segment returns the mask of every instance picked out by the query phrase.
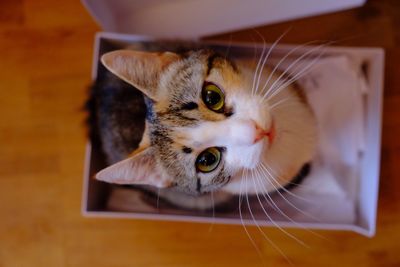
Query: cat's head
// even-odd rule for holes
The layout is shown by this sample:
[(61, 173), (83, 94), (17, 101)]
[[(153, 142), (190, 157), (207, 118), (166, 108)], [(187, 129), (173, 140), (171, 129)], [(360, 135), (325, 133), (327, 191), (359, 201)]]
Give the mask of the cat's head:
[(208, 192), (221, 188), (245, 169), (255, 169), (274, 141), (274, 120), (268, 104), (258, 95), (251, 92), (254, 85), (253, 74), (241, 66), (209, 50), (201, 50), (182, 55), (167, 52), (163, 53), (140, 52), (128, 50), (120, 50), (104, 54), (101, 61), (109, 70), (144, 93), (149, 100), (147, 104), (149, 108), (144, 135), (139, 148), (130, 157), (103, 170), (96, 175), (97, 179), (109, 182), (123, 184), (147, 184), (159, 187), (175, 186), (186, 192), (193, 194)]

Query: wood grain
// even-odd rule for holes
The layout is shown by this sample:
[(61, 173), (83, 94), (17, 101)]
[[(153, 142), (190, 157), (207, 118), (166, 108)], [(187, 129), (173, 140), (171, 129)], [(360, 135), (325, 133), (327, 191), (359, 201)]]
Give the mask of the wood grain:
[[(202, 224), (112, 219), (91, 219), (82, 217), (80, 211), (84, 149), (86, 140), (82, 108), (90, 78), (92, 50), (94, 33), (99, 30), (79, 1), (21, 0), (1, 0), (0, 8), (0, 172), (0, 266), (232, 266), (262, 266), (264, 260), (266, 266), (291, 266), (255, 228), (248, 228), (260, 250), (261, 258), (250, 242), (242, 227), (217, 225)], [(291, 30), (283, 40), (287, 43), (301, 43), (313, 40), (338, 40), (337, 45), (356, 46), (380, 46), (386, 49), (386, 65), (381, 178), (377, 236), (370, 239), (352, 233), (319, 231), (327, 239), (322, 239), (306, 231), (289, 230), (295, 235), (309, 245), (309, 250), (286, 236), (277, 229), (265, 228), (265, 232), (296, 266), (400, 266), (400, 195), (397, 191), (400, 187), (400, 49), (400, 2), (395, 0), (374, 0), (362, 8), (269, 26), (256, 28), (269, 41), (273, 41), (291, 25)], [(256, 38), (253, 29), (212, 37), (219, 40), (249, 40)]]

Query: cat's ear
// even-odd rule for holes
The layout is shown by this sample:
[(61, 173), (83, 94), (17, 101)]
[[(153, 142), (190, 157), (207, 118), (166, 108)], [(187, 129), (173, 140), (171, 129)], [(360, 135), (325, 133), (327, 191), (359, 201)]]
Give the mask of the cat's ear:
[(155, 153), (152, 147), (149, 147), (128, 158), (106, 168), (95, 175), (96, 179), (110, 183), (121, 184), (127, 184), (150, 185), (161, 188), (170, 186), (172, 182), (170, 177), (162, 171), (156, 161), (154, 154)]
[(130, 50), (117, 50), (105, 54), (101, 57), (101, 61), (106, 68), (118, 77), (132, 85), (141, 91), (153, 100), (158, 101), (157, 97), (161, 74), (170, 64), (180, 59), (179, 55), (170, 52), (158, 53), (143, 52)]

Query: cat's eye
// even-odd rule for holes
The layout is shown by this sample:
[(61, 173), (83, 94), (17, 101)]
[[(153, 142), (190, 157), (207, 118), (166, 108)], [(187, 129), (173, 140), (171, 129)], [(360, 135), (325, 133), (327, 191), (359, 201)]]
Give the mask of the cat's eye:
[(221, 160), (221, 150), (215, 147), (210, 147), (203, 151), (199, 154), (196, 160), (196, 169), (201, 172), (206, 173), (210, 172), (216, 169), (218, 166)]
[(216, 112), (220, 113), (224, 111), (224, 102), (225, 100), (223, 91), (216, 85), (212, 83), (208, 82), (207, 82), (203, 85), (202, 92), (202, 99), (206, 106), (213, 111)]

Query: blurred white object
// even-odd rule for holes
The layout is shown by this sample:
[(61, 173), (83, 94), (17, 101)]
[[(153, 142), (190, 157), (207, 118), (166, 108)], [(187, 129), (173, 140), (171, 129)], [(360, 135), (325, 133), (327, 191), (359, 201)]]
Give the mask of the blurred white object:
[(146, 35), (161, 38), (193, 38), (256, 26), (275, 23), (294, 19), (357, 7), (365, 3), (365, 0), (336, 0), (332, 1), (310, 0), (250, 0), (246, 1), (238, 0), (150, 0), (146, 1), (138, 0), (82, 0), (82, 2), (105, 31)]

